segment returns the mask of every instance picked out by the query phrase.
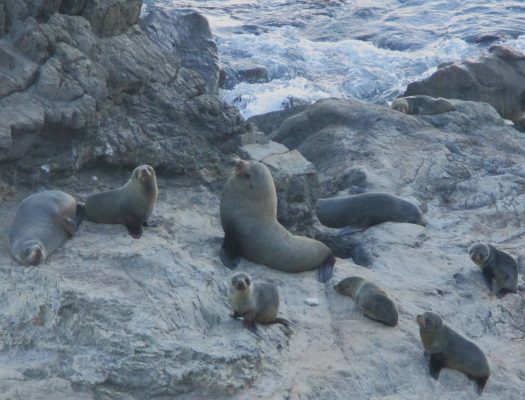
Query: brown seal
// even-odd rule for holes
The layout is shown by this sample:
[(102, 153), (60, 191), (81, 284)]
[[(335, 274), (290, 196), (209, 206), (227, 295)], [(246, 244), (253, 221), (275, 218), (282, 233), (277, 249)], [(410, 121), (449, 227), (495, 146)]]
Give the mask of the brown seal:
[(84, 206), (67, 193), (55, 190), (50, 190), (32, 194), (22, 201), (17, 210), (15, 218), (9, 230), (9, 239), (12, 253), (16, 259), (25, 265), (37, 265), (62, 245), (64, 241), (75, 234), (84, 214)]
[(406, 114), (417, 114), (432, 115), (444, 113), (457, 110), (453, 103), (446, 99), (442, 98), (434, 98), (430, 96), (422, 95), (416, 95), (414, 96), (410, 96), (397, 98), (391, 103), (391, 108)]
[(483, 277), (488, 287), (492, 292), (492, 280), (495, 280), (499, 289), (496, 294), (500, 299), (509, 293), (516, 293), (518, 288), (518, 267), (517, 263), (512, 256), (505, 252), (497, 249), (491, 245), (481, 244), (475, 244), (470, 247), (469, 252), (470, 257), (473, 262), (482, 269)]
[(343, 235), (363, 230), (371, 226), (390, 221), (394, 222), (418, 224), (423, 226), (427, 225), (419, 208), (414, 204), (397, 196), (386, 193), (378, 192), (369, 192), (350, 196), (322, 199), (318, 200), (316, 206), (316, 213), (321, 223), (326, 226), (334, 228), (345, 228), (339, 233)]
[(232, 318), (243, 318), (243, 324), (251, 331), (257, 334), (257, 330), (255, 322), (266, 324), (272, 324), (279, 323), (289, 328), (290, 322), (283, 318), (277, 317), (279, 305), (279, 296), (277, 288), (272, 284), (263, 282), (259, 283), (254, 282), (248, 273), (242, 272), (238, 272), (231, 276), (228, 291), (228, 298), (233, 310)]
[(148, 165), (142, 165), (134, 169), (131, 177), (127, 183), (120, 188), (91, 195), (87, 198), (85, 209), (87, 220), (98, 223), (113, 224), (124, 224), (132, 237), (137, 239), (141, 237), (143, 233), (143, 226), (153, 226), (147, 222), (153, 210), (158, 192), (155, 173), (154, 169)]
[(236, 267), (240, 260), (241, 256), (251, 261), (285, 272), (302, 272), (319, 268), (319, 280), (323, 283), (332, 277), (335, 260), (330, 249), (322, 242), (302, 236), (296, 236), (287, 231), (276, 219), (277, 209), (277, 196), (272, 176), (268, 168), (260, 162), (252, 161), (238, 160), (234, 172), (226, 183), (221, 196), (220, 207), (220, 217), (225, 236), (221, 251), (221, 259), (224, 265), (232, 269)]
[(375, 284), (361, 277), (353, 276), (342, 280), (334, 286), (335, 290), (340, 294), (352, 297), (359, 307), (368, 318), (378, 321), (389, 326), (396, 326), (398, 323), (398, 312), (395, 304), (381, 288)]
[(417, 316), (416, 321), (420, 328), (420, 335), (426, 354), (430, 356), (429, 370), (431, 377), (437, 380), (441, 369), (445, 367), (455, 369), (464, 372), (468, 377), (476, 382), (476, 393), (481, 394), (485, 386), (490, 374), (490, 368), (486, 357), (482, 350), (472, 342), (465, 338), (443, 323), (441, 317), (429, 311)]

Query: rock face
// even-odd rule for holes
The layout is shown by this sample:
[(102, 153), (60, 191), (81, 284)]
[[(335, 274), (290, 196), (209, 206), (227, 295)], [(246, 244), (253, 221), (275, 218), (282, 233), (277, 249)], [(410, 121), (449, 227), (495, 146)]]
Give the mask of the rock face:
[(411, 83), (407, 88), (403, 96), (426, 95), (437, 97), (485, 102), (491, 104), (504, 118), (509, 119), (519, 124), (525, 107), (525, 55), (505, 46), (495, 45), (490, 48), (490, 55), (484, 57), (477, 61), (467, 60), (441, 67), (430, 77), (418, 82)]
[[(86, 165), (102, 162), (107, 164), (132, 166), (141, 163), (147, 163), (175, 174), (183, 173), (211, 180), (221, 175), (223, 156), (232, 152), (241, 144), (259, 141), (263, 138), (242, 120), (237, 110), (227, 106), (212, 94), (216, 92), (218, 69), (216, 51), (207, 22), (201, 15), (183, 14), (176, 20), (180, 29), (180, 40), (187, 43), (177, 51), (169, 51), (149, 38), (136, 23), (142, 1), (106, 0), (22, 2), (6, 0), (2, 3), (5, 9), (7, 33), (0, 46), (0, 160), (20, 178), (29, 176), (37, 180), (49, 175), (73, 173)], [(201, 77), (214, 75), (193, 70), (205, 58), (216, 63), (214, 89)], [(195, 65), (188, 61), (188, 56), (202, 52), (205, 41), (211, 52), (202, 58), (194, 57)], [(156, 21), (156, 26), (162, 33), (162, 23), (173, 24), (173, 19)]]

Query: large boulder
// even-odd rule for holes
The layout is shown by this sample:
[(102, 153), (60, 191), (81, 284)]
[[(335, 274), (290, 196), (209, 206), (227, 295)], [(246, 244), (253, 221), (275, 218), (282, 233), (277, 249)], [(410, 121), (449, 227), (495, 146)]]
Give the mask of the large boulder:
[(525, 108), (525, 55), (505, 46), (495, 45), (489, 49), (490, 54), (476, 61), (469, 60), (445, 65), (428, 78), (409, 84), (403, 96), (426, 95), (437, 97), (485, 102), (490, 104), (499, 112), (502, 117), (519, 123)]

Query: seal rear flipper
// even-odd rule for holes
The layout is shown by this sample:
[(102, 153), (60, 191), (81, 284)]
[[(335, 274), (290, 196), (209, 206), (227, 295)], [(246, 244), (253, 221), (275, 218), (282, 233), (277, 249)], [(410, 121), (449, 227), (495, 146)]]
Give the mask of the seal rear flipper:
[(143, 227), (156, 227), (160, 226), (160, 221), (156, 220), (149, 220), (151, 221), (146, 221), (142, 223)]
[(128, 217), (125, 222), (124, 224), (126, 227), (128, 231), (133, 238), (137, 239), (141, 238), (142, 235), (144, 230), (143, 229), (141, 221), (133, 217)]
[(488, 378), (489, 377), (482, 377), (484, 378), (479, 378), (475, 380), (475, 390), (478, 395), (481, 395), (487, 382)]
[(291, 328), (289, 327), (293, 324), (291, 322), (284, 318), (277, 317), (273, 322), (272, 320), (272, 324), (281, 324), (285, 326), (287, 328)]
[(220, 252), (220, 258), (223, 264), (228, 268), (232, 270), (236, 268), (239, 263), (241, 259), (241, 250), (240, 246), (231, 233), (225, 232), (225, 236)]
[(323, 262), (319, 267), (318, 276), (318, 280), (323, 283), (326, 282), (331, 279), (333, 275), (334, 267), (336, 261), (334, 256), (331, 253)]
[(512, 291), (512, 290), (505, 288), (501, 288), (496, 294), (497, 298), (502, 298), (506, 295), (510, 293), (516, 293), (516, 291)]
[(344, 236), (360, 232), (364, 231), (366, 228), (355, 226), (350, 225), (343, 228), (338, 232), (338, 236)]
[(440, 372), (443, 367), (445, 367), (444, 357), (443, 357), (442, 353), (432, 353), (430, 357), (429, 368), (429, 372), (431, 377), (437, 380), (439, 377)]

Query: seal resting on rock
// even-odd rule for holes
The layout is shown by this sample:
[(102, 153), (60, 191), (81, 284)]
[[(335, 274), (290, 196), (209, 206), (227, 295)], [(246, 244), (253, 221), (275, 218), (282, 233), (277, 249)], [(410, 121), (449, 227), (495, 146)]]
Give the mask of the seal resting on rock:
[(486, 357), (482, 350), (472, 342), (459, 334), (442, 322), (441, 316), (431, 312), (426, 312), (417, 316), (416, 321), (420, 328), (420, 335), (426, 354), (430, 356), (429, 370), (431, 377), (437, 380), (441, 369), (445, 367), (455, 369), (464, 372), (468, 377), (476, 382), (476, 393), (481, 394), (485, 386), (490, 374), (490, 368)]
[(358, 306), (368, 318), (378, 321), (389, 326), (396, 326), (398, 322), (398, 312), (395, 304), (381, 288), (375, 284), (361, 277), (353, 276), (342, 280), (334, 286), (335, 290), (340, 294), (352, 297)]
[(488, 287), (492, 292), (492, 280), (495, 280), (499, 289), (496, 294), (499, 299), (510, 293), (516, 293), (518, 288), (518, 267), (517, 263), (512, 256), (505, 252), (497, 249), (493, 245), (479, 244), (474, 244), (469, 249), (469, 254), (471, 259), (476, 265), (482, 269), (483, 277)]
[(339, 233), (342, 235), (364, 230), (368, 227), (390, 221), (395, 222), (418, 224), (424, 226), (426, 225), (422, 214), (420, 210), (415, 204), (396, 196), (387, 193), (371, 192), (343, 197), (322, 199), (319, 199), (316, 204), (316, 214), (322, 224), (332, 228), (345, 228)]
[(25, 265), (38, 265), (47, 257), (62, 245), (64, 241), (75, 234), (84, 214), (84, 205), (68, 194), (57, 190), (50, 190), (32, 194), (22, 201), (16, 212), (15, 218), (9, 230), (9, 239), (12, 253), (16, 259)]
[(236, 267), (242, 257), (254, 262), (285, 272), (302, 272), (319, 268), (319, 280), (323, 283), (332, 277), (335, 260), (330, 249), (321, 242), (307, 237), (291, 235), (276, 219), (277, 211), (277, 196), (272, 176), (268, 168), (260, 162), (254, 161), (247, 161), (239, 159), (236, 164), (234, 172), (226, 183), (221, 195), (220, 206), (220, 217), (225, 236), (220, 254), (221, 259), (225, 266), (232, 269)]
[(113, 224), (124, 224), (132, 237), (137, 239), (141, 237), (143, 233), (143, 226), (155, 226), (147, 223), (153, 210), (158, 192), (156, 181), (156, 177), (154, 169), (148, 165), (141, 165), (134, 169), (131, 177), (127, 183), (120, 188), (91, 195), (87, 198), (85, 209), (86, 209), (86, 218), (90, 221), (98, 223)]
[(421, 114), (432, 115), (444, 113), (457, 110), (453, 103), (446, 99), (442, 98), (435, 98), (424, 95), (416, 95), (412, 96), (402, 97), (394, 99), (391, 105), (391, 109), (407, 114)]
[(254, 282), (248, 273), (242, 272), (238, 272), (231, 277), (228, 290), (228, 298), (233, 311), (232, 318), (238, 318), (242, 317), (244, 326), (254, 333), (258, 334), (255, 322), (266, 324), (272, 324), (279, 323), (289, 328), (290, 322), (283, 318), (277, 317), (279, 306), (279, 296), (277, 288), (272, 284), (263, 282), (259, 283)]

